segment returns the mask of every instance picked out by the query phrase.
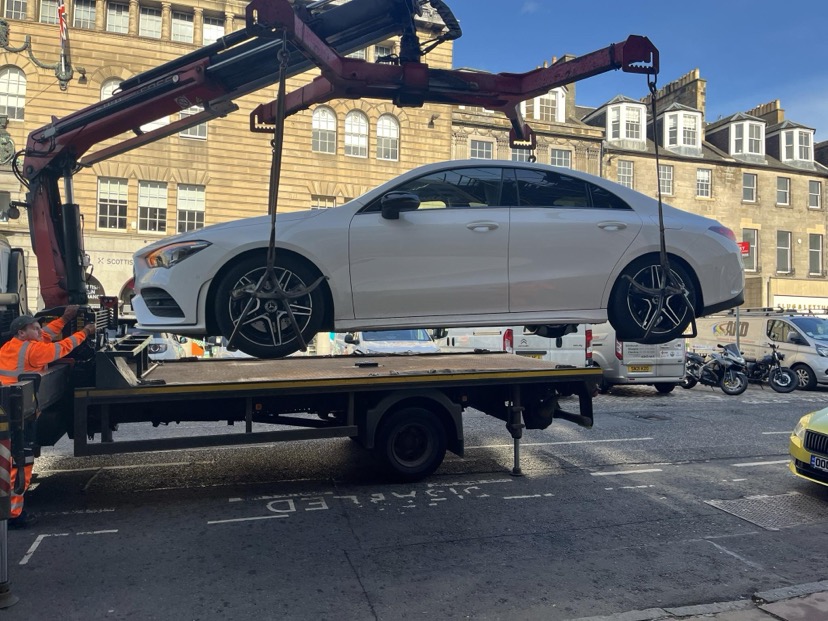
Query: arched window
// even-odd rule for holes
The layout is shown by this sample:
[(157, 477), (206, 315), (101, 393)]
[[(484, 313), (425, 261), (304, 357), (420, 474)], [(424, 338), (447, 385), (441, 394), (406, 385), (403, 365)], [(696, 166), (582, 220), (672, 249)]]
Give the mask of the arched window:
[(400, 127), (398, 120), (392, 115), (385, 114), (379, 117), (377, 124), (377, 159), (386, 160), (398, 161), (399, 157), (399, 149)]
[(336, 127), (337, 125), (335, 112), (330, 108), (323, 106), (318, 108), (313, 112), (312, 121), (312, 151), (326, 153), (336, 153)]
[(119, 86), (121, 81), (119, 78), (109, 78), (104, 80), (101, 86), (100, 97), (101, 101), (105, 100), (112, 97)]
[(346, 115), (345, 122), (345, 155), (357, 157), (367, 157), (368, 149), (368, 119), (366, 115), (360, 111), (356, 110), (352, 110)]
[(6, 114), (9, 120), (23, 120), (24, 116), (26, 89), (26, 78), (24, 72), (18, 68), (13, 66), (7, 66), (0, 69), (0, 114)]

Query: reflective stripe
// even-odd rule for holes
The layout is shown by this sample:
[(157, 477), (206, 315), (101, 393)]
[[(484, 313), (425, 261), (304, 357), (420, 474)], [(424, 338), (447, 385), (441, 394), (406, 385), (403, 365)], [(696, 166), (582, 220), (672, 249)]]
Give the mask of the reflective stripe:
[(16, 378), (25, 371), (25, 361), (26, 353), (31, 342), (27, 341), (22, 344), (18, 353), (18, 362), (17, 369), (13, 370), (0, 370), (0, 375)]
[(69, 337), (73, 345), (73, 347), (77, 347), (80, 344), (76, 336), (74, 334)]
[(59, 358), (60, 357), (61, 349), (59, 343), (55, 343), (54, 345), (55, 355), (55, 359)]
[(44, 332), (52, 338), (56, 338), (58, 335), (57, 333), (53, 331), (47, 326), (42, 328), (42, 332)]

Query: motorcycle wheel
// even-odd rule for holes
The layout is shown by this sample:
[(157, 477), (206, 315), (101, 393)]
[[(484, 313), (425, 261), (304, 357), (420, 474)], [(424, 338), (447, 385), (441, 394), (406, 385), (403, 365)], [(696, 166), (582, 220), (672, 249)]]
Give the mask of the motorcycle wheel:
[(739, 395), (745, 392), (748, 386), (748, 378), (744, 373), (728, 370), (725, 373), (720, 384), (720, 388), (725, 394), (733, 396)]
[(699, 381), (692, 376), (686, 375), (679, 384), (682, 388), (686, 389), (690, 389), (694, 387)]
[(770, 370), (768, 382), (772, 389), (779, 393), (789, 393), (793, 391), (797, 388), (799, 381), (797, 374), (789, 368), (784, 367)]

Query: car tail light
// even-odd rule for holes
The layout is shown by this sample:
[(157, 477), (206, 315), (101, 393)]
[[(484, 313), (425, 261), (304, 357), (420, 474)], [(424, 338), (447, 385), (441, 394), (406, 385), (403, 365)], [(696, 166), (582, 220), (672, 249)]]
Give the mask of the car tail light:
[(736, 242), (736, 237), (734, 233), (730, 228), (719, 225), (709, 227), (709, 230), (713, 232), (721, 235), (725, 237), (734, 242)]
[(586, 359), (588, 363), (593, 358), (591, 346), (592, 347), (592, 329), (585, 329), (585, 341)]
[(623, 343), (617, 339), (615, 341), (615, 354), (617, 359), (622, 360), (623, 360)]
[(513, 336), (513, 329), (506, 329), (503, 333), (503, 351), (510, 353), (514, 353)]

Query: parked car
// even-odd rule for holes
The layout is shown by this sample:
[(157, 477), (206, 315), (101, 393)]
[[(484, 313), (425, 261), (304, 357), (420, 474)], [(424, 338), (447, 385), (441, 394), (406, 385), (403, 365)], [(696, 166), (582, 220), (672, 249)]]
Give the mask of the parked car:
[[(520, 325), (539, 326), (539, 335), (555, 337), (565, 332), (562, 326), (610, 321), (624, 341), (668, 342), (681, 334), (689, 322), (688, 299), (698, 317), (742, 303), (744, 280), (740, 254), (733, 232), (716, 221), (664, 205), (664, 222), (673, 283), (658, 317), (652, 291), (668, 280), (659, 260), (659, 225), (656, 200), (602, 178), (568, 169), (521, 162), (468, 160), (437, 163), (414, 169), (337, 208), (279, 214), (277, 220), (276, 278), (281, 288), (291, 293), (290, 306), (305, 341), (318, 332), (443, 327)], [(281, 303), (272, 295), (273, 279), (263, 282), (271, 220), (263, 216), (215, 225), (157, 241), (134, 254), (135, 296), (132, 302), (141, 329), (189, 334), (229, 334), (240, 321), (238, 347), (261, 358), (286, 356), (299, 348), (296, 331)]]
[(791, 435), (789, 448), (791, 459), (789, 466), (791, 471), (798, 476), (813, 482), (828, 486), (828, 407), (824, 409), (809, 413), (800, 419)]
[(435, 344), (428, 332), (424, 329), (409, 329), (356, 332), (336, 335), (333, 341), (332, 354), (374, 355), (379, 354), (412, 354), (435, 353), (440, 352), (440, 347)]

